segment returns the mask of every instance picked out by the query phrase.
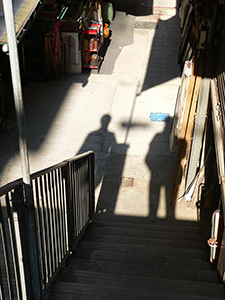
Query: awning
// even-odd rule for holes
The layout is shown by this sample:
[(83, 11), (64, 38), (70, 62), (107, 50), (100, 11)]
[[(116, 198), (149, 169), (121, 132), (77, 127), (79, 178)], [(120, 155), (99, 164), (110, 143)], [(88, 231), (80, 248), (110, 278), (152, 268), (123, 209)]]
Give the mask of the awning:
[[(14, 13), (16, 34), (17, 38), (20, 36), (23, 30), (27, 25), (28, 22), (32, 21), (32, 20), (38, 11), (39, 11), (46, 1), (34, 0), (12, 0)], [(7, 37), (5, 23), (4, 17), (2, 0), (0, 0), (0, 44), (6, 44), (7, 42)]]

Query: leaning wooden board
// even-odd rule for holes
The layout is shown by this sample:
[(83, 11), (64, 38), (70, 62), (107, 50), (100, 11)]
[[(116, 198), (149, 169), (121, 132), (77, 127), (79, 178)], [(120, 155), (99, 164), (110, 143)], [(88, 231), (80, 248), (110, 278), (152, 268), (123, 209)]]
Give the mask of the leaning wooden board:
[(202, 80), (201, 87), (199, 93), (199, 99), (197, 107), (197, 111), (195, 120), (195, 124), (193, 138), (193, 142), (191, 150), (190, 158), (189, 163), (186, 184), (186, 188), (188, 188), (195, 176), (199, 163), (201, 148), (202, 141), (205, 125), (205, 121), (207, 116), (207, 112), (209, 95), (210, 83), (210, 79), (208, 78), (203, 78)]
[(188, 149), (188, 144), (190, 141), (192, 135), (194, 124), (194, 117), (196, 109), (197, 102), (200, 85), (203, 67), (203, 60), (197, 59), (194, 65), (193, 71), (190, 82), (185, 110), (180, 138), (178, 142), (178, 146), (174, 169), (172, 187), (170, 198), (170, 204), (176, 205), (177, 200), (179, 196), (181, 182), (187, 153)]
[(190, 79), (185, 108), (183, 115), (183, 119), (182, 126), (179, 138), (178, 143), (176, 158), (174, 166), (173, 176), (171, 193), (170, 195), (170, 199), (169, 203), (171, 204), (175, 204), (174, 198), (176, 197), (177, 193), (178, 183), (179, 185), (182, 177), (182, 172), (180, 169), (180, 164), (181, 160), (184, 155), (184, 147), (185, 149), (184, 141), (184, 137), (186, 132), (186, 128), (189, 114), (191, 103), (196, 77), (194, 73), (197, 68), (197, 61), (194, 61), (193, 64), (192, 70), (192, 74)]

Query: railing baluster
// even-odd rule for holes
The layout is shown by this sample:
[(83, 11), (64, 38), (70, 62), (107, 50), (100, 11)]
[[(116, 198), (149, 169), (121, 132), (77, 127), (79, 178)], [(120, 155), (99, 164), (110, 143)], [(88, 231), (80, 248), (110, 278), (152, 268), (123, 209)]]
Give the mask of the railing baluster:
[(54, 169), (51, 173), (51, 192), (52, 200), (53, 214), (54, 234), (53, 239), (54, 239), (55, 257), (55, 266), (56, 270), (58, 266), (58, 250), (57, 233), (57, 207), (55, 201), (55, 194), (54, 177)]
[(46, 240), (45, 222), (44, 209), (43, 197), (42, 192), (41, 181), (41, 177), (38, 177), (37, 180), (37, 188), (38, 196), (37, 200), (39, 211), (39, 219), (36, 221), (39, 222), (39, 226), (41, 234), (40, 236), (41, 240), (42, 250), (43, 262), (42, 260), (43, 270), (43, 282), (45, 286), (46, 286), (48, 279), (47, 257)]
[[(37, 260), (40, 283), (43, 296), (69, 253), (75, 249), (76, 245), (90, 220), (93, 208), (91, 196), (94, 192), (93, 176), (89, 172), (93, 170), (92, 151), (32, 175), (31, 175), (33, 199), (33, 204), (35, 215), (35, 222), (37, 237)], [(30, 213), (26, 206), (22, 192), (24, 187), (21, 179), (0, 189), (0, 299), (11, 299), (26, 300), (35, 299), (35, 292), (30, 275), (31, 271), (31, 265), (29, 245), (28, 224), (26, 213)]]
[(59, 186), (60, 194), (61, 204), (62, 226), (62, 250), (63, 256), (65, 255), (67, 250), (66, 243), (66, 224), (65, 220), (66, 216), (65, 215), (66, 211), (65, 200), (64, 188), (63, 183), (62, 168), (60, 168), (59, 171)]
[(68, 176), (68, 164), (67, 166), (62, 168), (62, 180), (63, 194), (64, 202), (65, 218), (64, 222), (65, 230), (65, 255), (69, 250), (69, 245), (68, 222), (69, 218), (68, 211), (67, 200), (66, 202), (67, 196), (69, 199), (69, 193)]
[(39, 206), (38, 202), (39, 202), (38, 188), (37, 179), (34, 179), (33, 181), (32, 179), (33, 197), (35, 213), (35, 216), (37, 229), (37, 233), (38, 251), (40, 259), (40, 270), (41, 272), (40, 277), (42, 281), (42, 285), (44, 281), (44, 274), (43, 257), (43, 253), (41, 239), (41, 231), (40, 224), (39, 219), (40, 221), (39, 214)]
[(13, 299), (13, 291), (12, 280), (10, 272), (10, 262), (8, 250), (9, 249), (8, 244), (7, 238), (9, 238), (7, 232), (6, 234), (6, 230), (5, 225), (7, 224), (4, 220), (3, 206), (4, 207), (6, 207), (5, 200), (7, 194), (1, 199), (0, 212), (0, 224), (1, 244), (1, 256), (4, 256), (0, 260), (4, 262), (0, 264), (4, 267), (2, 268), (3, 276), (3, 283), (2, 281), (3, 285), (5, 280), (5, 282), (4, 295), (6, 299)]
[(56, 188), (57, 201), (58, 209), (58, 230), (59, 232), (58, 236), (59, 252), (59, 263), (61, 263), (62, 259), (63, 248), (62, 241), (63, 236), (62, 233), (62, 215), (61, 198), (60, 188), (59, 177), (59, 169), (56, 169)]
[(48, 208), (49, 216), (49, 238), (50, 248), (49, 261), (50, 275), (52, 278), (54, 271), (55, 273), (55, 251), (54, 247), (53, 230), (53, 223), (52, 210), (53, 210), (51, 202), (51, 196), (49, 184), (49, 174), (45, 174), (46, 186), (46, 195)]
[(46, 193), (46, 184), (45, 177), (43, 174), (40, 178), (41, 182), (41, 190), (43, 202), (43, 213), (44, 219), (43, 226), (44, 224), (43, 231), (47, 232), (45, 233), (45, 237), (46, 243), (45, 242), (46, 256), (46, 272), (47, 278), (46, 285), (49, 281), (49, 277), (50, 279), (52, 275), (51, 272), (51, 251), (50, 242), (49, 217), (49, 213), (47, 200)]
[[(20, 249), (16, 244), (16, 237), (15, 237), (17, 230), (16, 232), (15, 226), (14, 226), (18, 219), (15, 212), (14, 214), (12, 208), (12, 203), (11, 192), (7, 194), (6, 195), (6, 203), (8, 219), (8, 226), (10, 237), (10, 243), (12, 259), (12, 267), (11, 265), (13, 277), (15, 284), (15, 290), (14, 294), (18, 296), (20, 299), (21, 295), (19, 284), (20, 285), (19, 266), (18, 259), (22, 257), (19, 256)], [(15, 219), (15, 220), (12, 219), (16, 218)]]

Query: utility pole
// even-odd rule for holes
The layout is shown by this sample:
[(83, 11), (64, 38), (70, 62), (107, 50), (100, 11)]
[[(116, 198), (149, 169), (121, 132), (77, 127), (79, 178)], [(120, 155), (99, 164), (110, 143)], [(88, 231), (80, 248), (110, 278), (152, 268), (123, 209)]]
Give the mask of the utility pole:
[[(35, 300), (41, 299), (41, 291), (39, 274), (39, 267), (37, 246), (35, 221), (34, 206), (32, 194), (29, 163), (27, 146), (26, 131), (25, 117), (21, 83), (20, 71), (16, 36), (12, 0), (2, 0), (3, 4), (4, 16), (7, 34), (9, 54), (12, 82), (17, 123), (19, 139), (19, 145), (21, 161), (22, 173), (24, 188), (24, 196), (25, 206), (27, 211), (28, 229), (29, 249), (30, 257), (33, 288), (33, 296)], [(30, 276), (30, 273), (25, 275)]]

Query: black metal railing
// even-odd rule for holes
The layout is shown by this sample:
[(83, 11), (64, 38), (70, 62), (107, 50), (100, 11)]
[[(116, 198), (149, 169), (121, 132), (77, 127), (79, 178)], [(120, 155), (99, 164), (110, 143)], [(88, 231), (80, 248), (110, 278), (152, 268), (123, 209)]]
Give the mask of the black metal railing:
[(27, 218), (28, 211), (24, 200), (23, 191), (24, 190), (22, 180), (18, 180), (0, 188), (0, 278), (1, 285), (0, 290), (0, 299), (38, 299), (34, 292), (34, 285), (40, 285), (41, 297), (43, 297), (58, 271), (68, 256), (75, 248), (77, 243), (91, 220), (94, 209), (94, 152), (89, 152), (69, 160), (31, 175), (31, 180), (33, 199), (35, 218), (35, 236), (37, 243), (37, 255), (39, 270), (38, 278), (39, 282), (34, 282), (31, 273), (31, 268), (32, 260), (29, 249), (29, 236), (27, 230), (28, 223)]

